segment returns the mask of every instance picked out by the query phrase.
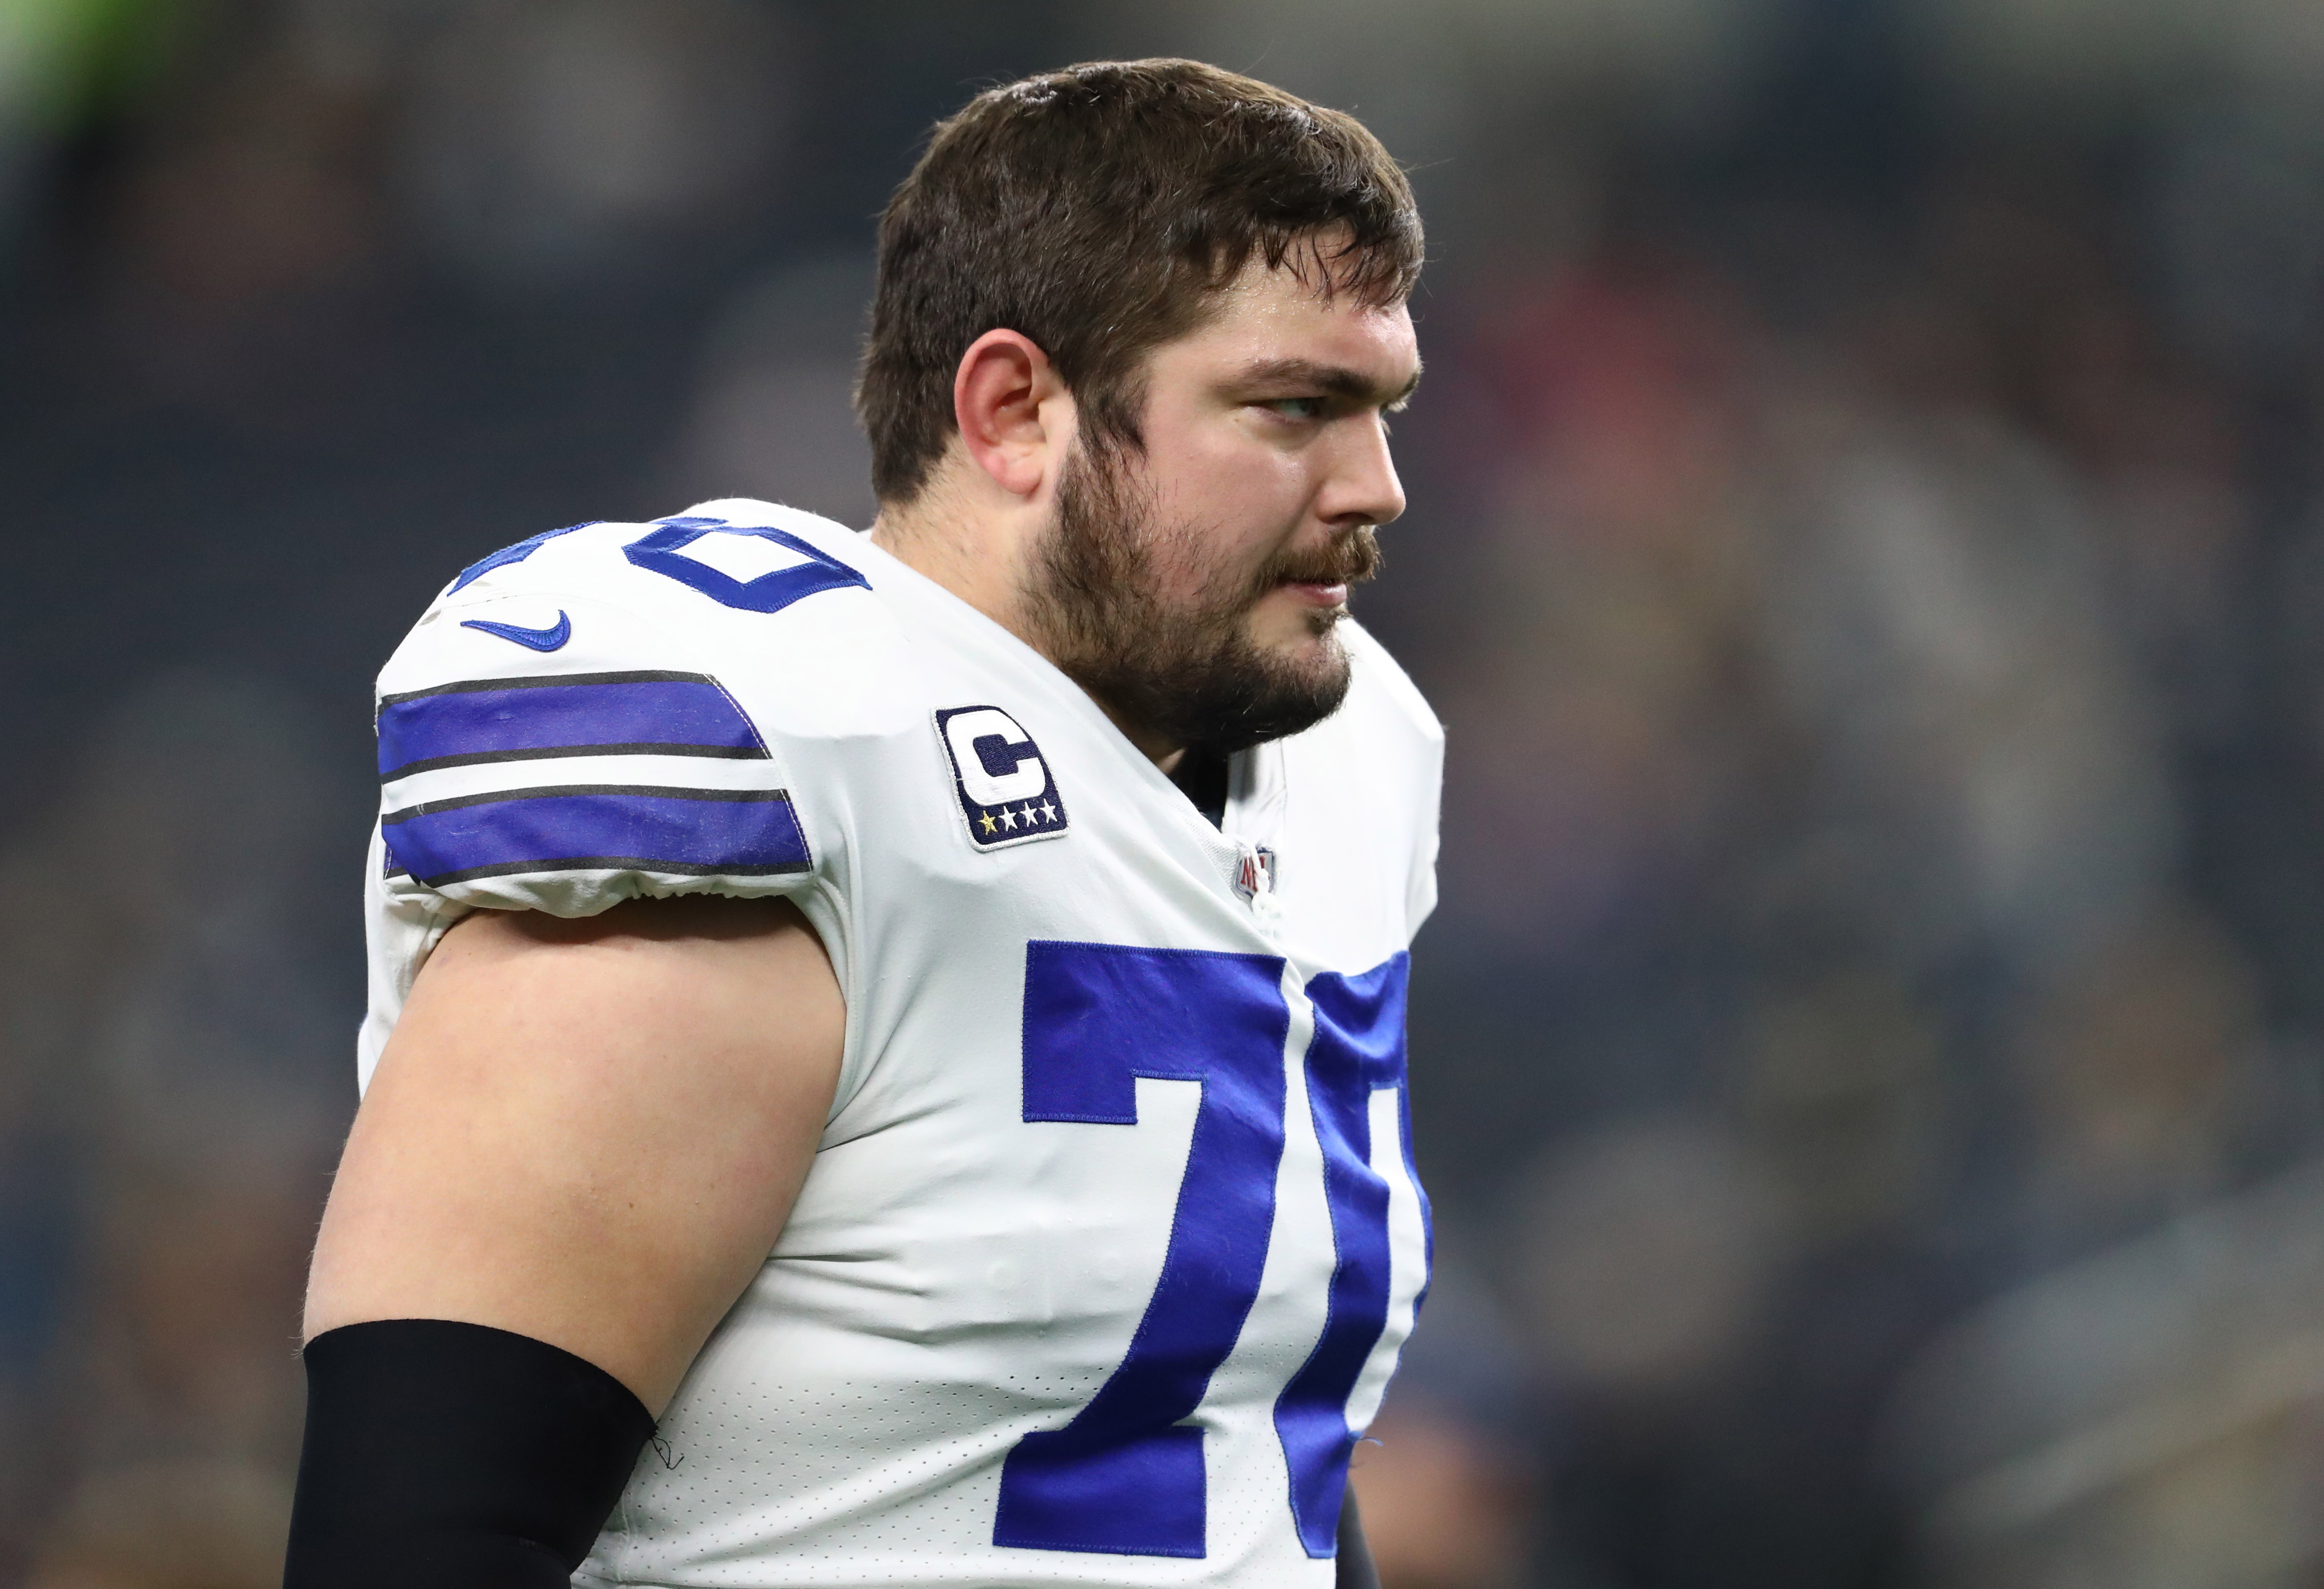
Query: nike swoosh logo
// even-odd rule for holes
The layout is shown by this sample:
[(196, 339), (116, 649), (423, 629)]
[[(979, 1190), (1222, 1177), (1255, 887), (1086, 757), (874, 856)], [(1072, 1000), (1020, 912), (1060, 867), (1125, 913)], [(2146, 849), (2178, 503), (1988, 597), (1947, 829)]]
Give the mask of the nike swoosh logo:
[(558, 621), (551, 626), (538, 629), (483, 620), (464, 620), (461, 625), (504, 639), (542, 652), (553, 651), (564, 646), (571, 636), (571, 625), (568, 614), (560, 610)]

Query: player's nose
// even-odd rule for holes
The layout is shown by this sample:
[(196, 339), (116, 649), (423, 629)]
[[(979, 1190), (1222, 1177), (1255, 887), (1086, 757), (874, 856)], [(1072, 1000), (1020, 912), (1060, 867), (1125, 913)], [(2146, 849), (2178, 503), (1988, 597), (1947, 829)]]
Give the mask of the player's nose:
[(1402, 515), (1407, 501), (1392, 458), (1386, 425), (1378, 415), (1370, 415), (1360, 423), (1349, 427), (1350, 433), (1334, 456), (1333, 470), (1317, 503), (1320, 516), (1335, 526), (1383, 525)]

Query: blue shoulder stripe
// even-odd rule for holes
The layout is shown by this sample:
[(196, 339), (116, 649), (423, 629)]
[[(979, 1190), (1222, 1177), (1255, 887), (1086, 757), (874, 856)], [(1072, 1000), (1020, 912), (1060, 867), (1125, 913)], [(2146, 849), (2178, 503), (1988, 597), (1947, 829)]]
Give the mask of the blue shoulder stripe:
[(403, 776), (447, 766), (559, 756), (638, 753), (766, 760), (768, 753), (752, 726), (726, 692), (706, 675), (675, 672), (626, 672), (463, 681), (436, 689), (384, 697), (378, 717), (378, 767), (383, 779)]
[(811, 855), (787, 790), (728, 791), (628, 786), (567, 786), (507, 791), (419, 805), (382, 818), (383, 834), (392, 862), (430, 888), (473, 878), (526, 873), (623, 869), (691, 875), (771, 875), (812, 871)]

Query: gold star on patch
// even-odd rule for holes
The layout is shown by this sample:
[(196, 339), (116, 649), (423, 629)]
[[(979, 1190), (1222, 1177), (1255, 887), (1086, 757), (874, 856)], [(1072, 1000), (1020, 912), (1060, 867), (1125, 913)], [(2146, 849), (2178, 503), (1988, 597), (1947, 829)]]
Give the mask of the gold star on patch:
[(988, 812), (981, 815), (980, 821), (984, 832), (989, 836), (997, 833), (997, 827), (991, 815)]

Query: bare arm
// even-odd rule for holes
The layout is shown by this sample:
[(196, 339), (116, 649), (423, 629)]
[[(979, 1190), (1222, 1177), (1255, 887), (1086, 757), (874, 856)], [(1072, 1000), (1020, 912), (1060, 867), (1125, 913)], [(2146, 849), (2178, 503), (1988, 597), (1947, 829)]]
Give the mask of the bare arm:
[(558, 1345), (606, 1370), (659, 1417), (700, 1346), (772, 1248), (810, 1164), (836, 1083), (845, 1021), (842, 995), (818, 939), (788, 901), (693, 898), (632, 902), (579, 922), (529, 912), (480, 911), (451, 930), (424, 967), (355, 1120), (322, 1223), (307, 1300), (306, 1335), (374, 1319), (433, 1318), (488, 1326)]

